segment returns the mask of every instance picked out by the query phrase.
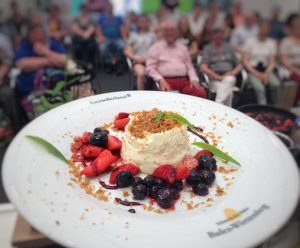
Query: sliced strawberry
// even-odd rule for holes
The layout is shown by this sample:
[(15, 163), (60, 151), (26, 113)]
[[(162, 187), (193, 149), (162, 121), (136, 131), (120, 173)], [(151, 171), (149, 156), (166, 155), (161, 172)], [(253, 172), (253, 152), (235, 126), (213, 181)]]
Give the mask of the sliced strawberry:
[(207, 150), (202, 150), (200, 151), (194, 155), (194, 158), (198, 159), (203, 155), (205, 154), (209, 156), (213, 157), (213, 153)]
[(82, 155), (86, 158), (95, 158), (99, 156), (100, 154), (104, 149), (104, 148), (96, 146), (90, 145), (83, 145), (81, 149), (81, 151)]
[(175, 169), (172, 165), (166, 164), (164, 165), (162, 165), (155, 169), (152, 175), (159, 178), (163, 179), (167, 181), (171, 184), (175, 181)]
[(127, 113), (121, 112), (117, 115), (116, 115), (114, 120), (118, 120), (122, 119), (130, 117), (129, 116), (129, 114)]
[(107, 170), (112, 164), (118, 160), (118, 158), (112, 154), (109, 150), (103, 150), (105, 151), (101, 152), (99, 156), (94, 160), (92, 164), (84, 168), (81, 172), (81, 174), (83, 174), (87, 176), (95, 176)]
[(188, 177), (190, 173), (190, 169), (189, 168), (186, 164), (182, 163), (183, 164), (179, 164), (176, 169), (176, 173), (175, 178), (177, 180), (184, 180)]
[(139, 169), (140, 168), (135, 165), (131, 163), (127, 163), (129, 164), (124, 164), (120, 166), (119, 166), (113, 170), (110, 176), (109, 183), (111, 184), (115, 184), (116, 182), (116, 176), (117, 176), (119, 172), (123, 171), (127, 171), (131, 172), (131, 173), (133, 176), (137, 174), (138, 174), (139, 170)]
[(122, 144), (121, 139), (120, 141), (117, 137), (110, 135), (108, 135), (108, 139), (106, 144), (106, 148), (111, 151), (116, 150), (120, 150), (122, 148)]
[(85, 144), (89, 144), (89, 138), (91, 134), (90, 132), (84, 132), (81, 138), (82, 143)]
[(126, 125), (129, 123), (130, 119), (131, 118), (125, 118), (123, 119), (116, 120), (114, 121), (114, 125), (117, 129), (121, 130), (124, 130)]

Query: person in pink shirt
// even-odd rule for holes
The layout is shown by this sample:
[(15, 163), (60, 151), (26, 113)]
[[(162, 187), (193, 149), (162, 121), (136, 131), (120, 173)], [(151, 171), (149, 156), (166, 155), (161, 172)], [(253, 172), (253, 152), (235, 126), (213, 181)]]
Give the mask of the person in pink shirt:
[(177, 33), (176, 26), (173, 22), (166, 21), (162, 26), (162, 40), (157, 42), (150, 48), (146, 61), (146, 73), (158, 83), (161, 91), (179, 91), (180, 93), (206, 98), (207, 96), (205, 90), (200, 86), (198, 77), (192, 64), (188, 50), (185, 46), (177, 42)]

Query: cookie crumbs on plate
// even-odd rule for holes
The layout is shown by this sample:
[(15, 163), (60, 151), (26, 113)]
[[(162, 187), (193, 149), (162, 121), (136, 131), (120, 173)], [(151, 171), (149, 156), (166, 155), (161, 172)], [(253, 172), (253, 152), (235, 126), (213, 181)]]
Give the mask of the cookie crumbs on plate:
[(124, 197), (128, 197), (129, 195), (130, 194), (126, 191), (124, 191), (123, 194)]
[(226, 168), (223, 166), (219, 166), (218, 168), (218, 172), (225, 174), (229, 174), (230, 173), (238, 171), (236, 170), (238, 169), (233, 167), (231, 168)]
[(60, 225), (60, 221), (56, 220), (55, 219), (55, 224), (58, 225)]
[(128, 237), (125, 237), (126, 242), (128, 239)]
[(79, 219), (82, 220), (85, 218), (84, 212), (81, 214)]
[(224, 188), (223, 188), (218, 185), (217, 186), (216, 192), (215, 196), (223, 196), (225, 193)]
[(227, 121), (227, 126), (231, 128), (234, 128), (234, 126), (232, 122), (230, 120), (228, 123)]
[[(132, 121), (132, 125), (129, 126), (129, 131), (134, 137), (139, 138), (144, 138), (148, 133), (152, 133), (152, 134), (165, 132), (170, 130), (176, 127), (181, 127), (182, 125), (181, 123), (172, 119), (166, 117), (162, 117), (159, 122), (157, 121), (156, 120), (156, 114), (160, 111), (157, 109), (153, 109), (149, 111), (134, 112), (130, 114), (133, 118)], [(174, 115), (174, 112), (169, 112), (169, 111), (165, 113), (173, 113)]]

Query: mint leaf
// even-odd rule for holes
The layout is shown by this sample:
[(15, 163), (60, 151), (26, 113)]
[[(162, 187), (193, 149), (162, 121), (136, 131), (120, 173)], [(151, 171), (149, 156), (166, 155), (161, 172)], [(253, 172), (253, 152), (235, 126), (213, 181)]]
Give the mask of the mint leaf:
[(239, 166), (241, 166), (241, 164), (236, 160), (227, 154), (217, 148), (216, 147), (203, 142), (195, 142), (191, 144), (198, 147), (199, 147), (203, 149), (209, 150), (211, 152), (218, 158), (223, 160), (228, 161)]
[(38, 144), (51, 154), (61, 160), (66, 163), (68, 163), (67, 159), (64, 156), (60, 151), (47, 141), (42, 138), (35, 136), (27, 135), (26, 138), (27, 138)]
[(159, 111), (156, 115), (156, 121), (159, 122), (160, 122), (161, 119), (164, 115), (164, 113), (160, 112)]

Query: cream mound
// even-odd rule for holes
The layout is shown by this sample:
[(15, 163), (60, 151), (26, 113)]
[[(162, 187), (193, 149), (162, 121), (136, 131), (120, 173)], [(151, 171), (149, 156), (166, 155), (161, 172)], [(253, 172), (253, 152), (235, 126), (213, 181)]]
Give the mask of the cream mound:
[(164, 117), (158, 123), (155, 118), (155, 117), (158, 110), (154, 109), (150, 111), (137, 112), (130, 114), (130, 121), (125, 129), (125, 133), (123, 138), (121, 154), (122, 158), (125, 162), (130, 162), (136, 164), (144, 174), (152, 174), (156, 167), (165, 164), (170, 164), (176, 167), (178, 164), (185, 156), (190, 154), (190, 148), (187, 130), (185, 126), (178, 122)]

